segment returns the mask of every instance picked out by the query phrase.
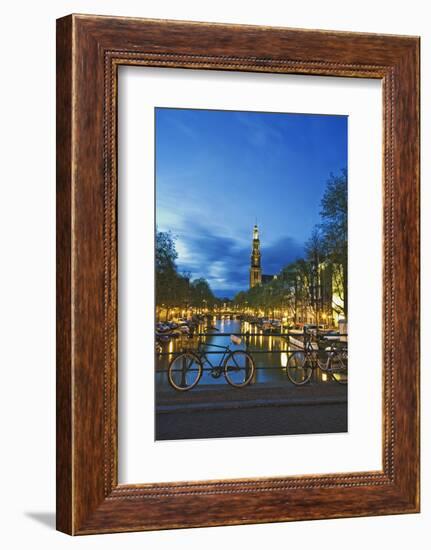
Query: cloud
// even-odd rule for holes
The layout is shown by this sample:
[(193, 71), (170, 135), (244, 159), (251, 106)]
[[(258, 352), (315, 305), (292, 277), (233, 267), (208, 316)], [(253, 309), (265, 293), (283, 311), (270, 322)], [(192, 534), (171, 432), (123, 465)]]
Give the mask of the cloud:
[(304, 246), (291, 237), (286, 236), (279, 239), (267, 246), (262, 245), (262, 255), (264, 272), (270, 274), (276, 274), (286, 265), (298, 259), (303, 256)]
[[(237, 292), (248, 288), (251, 244), (245, 245), (241, 240), (219, 234), (199, 223), (188, 223), (187, 231), (182, 231), (178, 233), (177, 249), (179, 253), (177, 264), (180, 271), (190, 272), (192, 278), (205, 277), (210, 284), (214, 292), (220, 297), (226, 296), (231, 297)], [(276, 274), (287, 264), (301, 257), (304, 247), (290, 237), (284, 237), (262, 247), (262, 266), (264, 274)]]
[(282, 139), (282, 133), (273, 125), (268, 117), (259, 113), (238, 112), (234, 114), (235, 120), (244, 126), (245, 130), (245, 136), (252, 145), (259, 148), (265, 147), (269, 143), (274, 144)]

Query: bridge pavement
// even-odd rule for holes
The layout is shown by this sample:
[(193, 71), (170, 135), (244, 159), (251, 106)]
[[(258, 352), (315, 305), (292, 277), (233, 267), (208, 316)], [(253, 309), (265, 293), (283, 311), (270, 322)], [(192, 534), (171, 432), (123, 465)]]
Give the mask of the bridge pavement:
[(347, 432), (347, 387), (333, 382), (325, 382), (296, 387), (291, 384), (276, 385), (258, 384), (239, 389), (227, 385), (199, 386), (190, 391), (182, 393), (169, 388), (158, 393), (156, 412), (156, 439), (161, 440), (274, 435), (280, 435)]

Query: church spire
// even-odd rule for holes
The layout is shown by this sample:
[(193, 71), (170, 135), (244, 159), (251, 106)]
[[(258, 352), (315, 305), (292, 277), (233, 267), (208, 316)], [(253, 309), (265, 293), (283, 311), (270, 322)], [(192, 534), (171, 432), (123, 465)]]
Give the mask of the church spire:
[(259, 240), (259, 233), (257, 224), (254, 225), (253, 234), (253, 240)]
[(259, 236), (259, 232), (257, 222), (254, 226), (253, 230), (252, 251), (251, 255), (250, 276), (250, 288), (262, 283), (261, 262), (260, 243)]

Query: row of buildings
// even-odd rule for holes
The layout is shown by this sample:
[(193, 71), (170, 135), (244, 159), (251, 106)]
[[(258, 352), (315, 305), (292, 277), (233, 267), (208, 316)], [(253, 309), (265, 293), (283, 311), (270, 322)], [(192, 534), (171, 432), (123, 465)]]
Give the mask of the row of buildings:
[[(249, 288), (271, 284), (275, 291), (280, 293), (283, 309), (289, 321), (296, 324), (307, 323), (312, 323), (330, 326), (337, 326), (340, 319), (344, 317), (344, 295), (342, 266), (325, 261), (321, 261), (317, 258), (306, 262), (298, 263), (295, 269), (289, 272), (283, 271), (278, 275), (262, 274), (259, 230), (256, 223), (253, 229), (252, 249), (249, 276)], [(271, 300), (267, 304), (271, 306)]]

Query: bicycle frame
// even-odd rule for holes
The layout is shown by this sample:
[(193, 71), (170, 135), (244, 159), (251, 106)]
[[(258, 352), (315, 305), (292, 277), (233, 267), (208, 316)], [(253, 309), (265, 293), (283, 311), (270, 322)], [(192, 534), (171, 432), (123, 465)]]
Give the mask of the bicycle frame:
[(309, 362), (310, 366), (314, 369), (319, 368), (323, 372), (329, 372), (331, 367), (332, 361), (335, 354), (339, 351), (336, 345), (336, 341), (330, 342), (330, 349), (325, 351), (327, 358), (325, 362), (322, 362), (319, 358), (319, 349), (314, 349), (311, 342), (311, 334), (304, 331), (304, 353), (306, 358)]
[[(221, 368), (224, 362), (226, 357), (228, 356), (231, 351), (230, 346), (223, 346), (219, 345), (200, 341), (198, 344), (197, 350), (198, 354), (202, 361), (202, 364), (208, 363), (211, 369)], [(218, 365), (213, 365), (208, 357), (207, 352), (202, 348), (209, 347), (217, 348), (223, 350), (223, 354), (221, 359)]]

